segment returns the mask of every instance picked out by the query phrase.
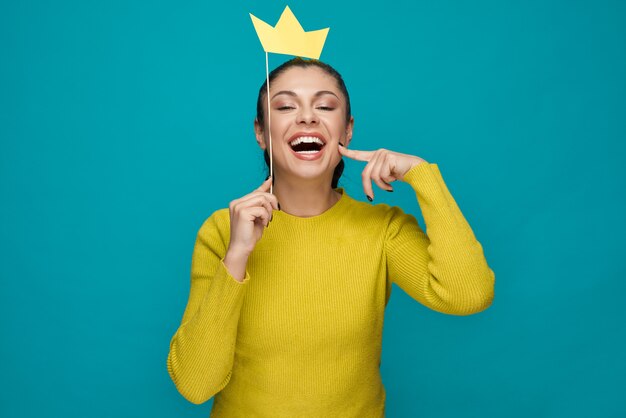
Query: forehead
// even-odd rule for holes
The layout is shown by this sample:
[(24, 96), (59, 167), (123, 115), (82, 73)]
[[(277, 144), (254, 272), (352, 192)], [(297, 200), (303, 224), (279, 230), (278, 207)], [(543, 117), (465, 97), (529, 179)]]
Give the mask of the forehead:
[(329, 90), (335, 92), (339, 95), (340, 93), (337, 82), (334, 77), (330, 75), (324, 70), (318, 67), (310, 66), (312, 67), (292, 67), (286, 70), (274, 79), (270, 84), (270, 92), (285, 90), (289, 90), (293, 91), (297, 94), (301, 94), (314, 93), (321, 90)]

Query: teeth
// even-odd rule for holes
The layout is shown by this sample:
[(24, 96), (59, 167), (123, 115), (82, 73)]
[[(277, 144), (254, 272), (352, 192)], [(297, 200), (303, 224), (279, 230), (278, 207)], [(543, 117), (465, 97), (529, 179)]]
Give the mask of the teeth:
[(293, 147), (301, 143), (317, 143), (323, 146), (324, 146), (324, 142), (320, 139), (316, 137), (308, 136), (303, 136), (297, 138), (291, 142), (290, 141), (290, 145)]

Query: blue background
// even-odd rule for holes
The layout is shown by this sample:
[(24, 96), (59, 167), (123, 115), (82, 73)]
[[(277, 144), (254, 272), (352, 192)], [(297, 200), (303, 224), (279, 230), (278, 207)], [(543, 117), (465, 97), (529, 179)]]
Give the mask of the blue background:
[[(387, 417), (626, 417), (622, 396), (626, 385), (624, 217), (626, 114), (626, 2), (617, 1), (401, 1), (384, 3), (321, 1), (288, 3), (306, 30), (331, 27), (321, 59), (338, 68), (349, 85), (355, 119), (354, 150), (384, 148), (415, 155), (438, 164), (448, 187), (475, 233), (496, 276), (496, 298), (489, 310), (466, 317), (444, 315), (423, 307), (394, 286), (385, 321), (382, 373), (387, 392)], [(208, 417), (212, 402), (193, 406), (177, 392), (166, 371), (167, 350), (187, 302), (192, 248), (199, 225), (215, 210), (256, 188), (264, 180), (264, 162), (252, 132), (256, 95), (265, 75), (265, 56), (247, 13), (274, 24), (285, 6), (284, 2), (132, 1), (19, 1), (0, 5), (0, 192), (1, 262), (0, 317), (2, 327), (0, 413), (3, 417)], [(392, 195), (374, 186), (376, 201), (400, 206), (424, 222), (411, 188), (400, 182)], [(349, 161), (341, 183), (354, 198), (365, 200), (360, 180), (361, 162)], [(272, 69), (289, 56), (270, 55)]]

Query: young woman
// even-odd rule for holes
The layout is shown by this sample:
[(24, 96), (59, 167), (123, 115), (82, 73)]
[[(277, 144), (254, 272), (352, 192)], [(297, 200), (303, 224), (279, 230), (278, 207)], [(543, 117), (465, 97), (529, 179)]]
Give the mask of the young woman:
[[(171, 340), (167, 369), (179, 392), (192, 403), (201, 404), (215, 395), (211, 417), (384, 417), (386, 395), (380, 376), (380, 365), (384, 311), (394, 282), (422, 305), (443, 313), (463, 316), (479, 312), (490, 306), (494, 297), (495, 276), (485, 260), (483, 250), (443, 181), (437, 165), (421, 158), (384, 149), (362, 151), (350, 150), (353, 126), (348, 93), (341, 76), (331, 67), (319, 61), (293, 58), (270, 73), (271, 130), (274, 178), (268, 178), (260, 187), (210, 215), (199, 229), (192, 257), (190, 295), (180, 326)], [(428, 235), (423, 232), (415, 218), (398, 207), (355, 200), (336, 184), (343, 169), (342, 156), (367, 162), (362, 175), (364, 192), (373, 202), (372, 180), (382, 189), (392, 191), (391, 182), (402, 180), (413, 188), (427, 225)], [(257, 142), (268, 159), (267, 100), (265, 83), (259, 91), (257, 117), (254, 124)]]

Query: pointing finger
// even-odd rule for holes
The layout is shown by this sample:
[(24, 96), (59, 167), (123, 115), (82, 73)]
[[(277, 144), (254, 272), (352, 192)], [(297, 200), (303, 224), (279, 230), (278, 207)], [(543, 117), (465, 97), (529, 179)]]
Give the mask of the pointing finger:
[(361, 161), (370, 161), (373, 155), (374, 151), (364, 151), (354, 150), (348, 149), (342, 146), (338, 147), (340, 153), (345, 156), (349, 158)]

